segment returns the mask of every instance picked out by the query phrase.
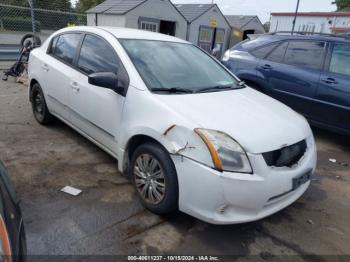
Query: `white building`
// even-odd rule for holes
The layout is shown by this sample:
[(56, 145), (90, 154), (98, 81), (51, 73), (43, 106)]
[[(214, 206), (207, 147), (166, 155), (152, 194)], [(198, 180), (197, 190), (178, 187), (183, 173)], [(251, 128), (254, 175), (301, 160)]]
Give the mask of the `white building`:
[[(310, 12), (308, 13), (298, 13), (295, 27), (295, 31), (300, 32), (306, 32), (313, 33), (311, 32), (322, 33), (350, 33), (350, 12)], [(271, 21), (270, 32), (285, 31), (292, 31), (292, 27), (295, 13), (271, 13)]]

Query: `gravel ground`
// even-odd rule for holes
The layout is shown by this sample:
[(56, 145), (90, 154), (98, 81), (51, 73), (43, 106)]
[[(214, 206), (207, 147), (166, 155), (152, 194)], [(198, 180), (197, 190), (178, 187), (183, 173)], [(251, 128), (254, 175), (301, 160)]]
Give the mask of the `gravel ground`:
[[(309, 189), (298, 201), (282, 211), (265, 219), (251, 223), (228, 226), (216, 226), (205, 223), (184, 214), (180, 214), (169, 218), (161, 218), (145, 210), (138, 201), (131, 185), (117, 170), (116, 161), (104, 152), (61, 122), (49, 127), (40, 126), (33, 118), (27, 96), (27, 87), (16, 83), (12, 79), (7, 82), (0, 82), (0, 157), (6, 165), (14, 181), (21, 203), (26, 229), (28, 250), (29, 254), (105, 254), (109, 255), (122, 254), (148, 254), (235, 255), (238, 260), (250, 259), (244, 255), (254, 255), (261, 260), (277, 260), (282, 255), (294, 255), (286, 257), (294, 261), (312, 260), (319, 261), (331, 259), (333, 257), (316, 257), (308, 255), (350, 255), (350, 167), (345, 163), (350, 164), (350, 138), (317, 129), (314, 129), (318, 150), (318, 167)], [(64, 185), (70, 185), (84, 190), (80, 196), (73, 197), (59, 191)], [(337, 158), (337, 163), (330, 162), (329, 158)]]

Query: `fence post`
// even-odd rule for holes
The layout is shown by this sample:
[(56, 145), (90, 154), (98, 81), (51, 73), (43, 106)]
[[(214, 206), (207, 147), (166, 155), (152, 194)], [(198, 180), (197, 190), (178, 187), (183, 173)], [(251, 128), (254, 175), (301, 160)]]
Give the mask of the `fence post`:
[(30, 7), (31, 16), (32, 26), (32, 32), (34, 33), (36, 32), (35, 25), (34, 9), (33, 2), (32, 0), (27, 0)]

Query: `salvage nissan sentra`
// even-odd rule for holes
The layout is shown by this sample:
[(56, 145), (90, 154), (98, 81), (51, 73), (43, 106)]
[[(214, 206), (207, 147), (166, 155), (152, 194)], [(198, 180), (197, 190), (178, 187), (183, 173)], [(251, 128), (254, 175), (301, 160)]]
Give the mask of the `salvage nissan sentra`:
[(119, 170), (130, 176), (140, 200), (148, 209), (158, 214), (170, 213), (179, 210), (210, 223), (229, 224), (253, 221), (275, 213), (297, 200), (307, 189), (316, 164), (316, 150), (312, 131), (304, 118), (279, 102), (248, 87), (231, 73), (216, 60), (199, 48), (183, 40), (166, 35), (130, 29), (95, 27), (76, 27), (61, 30), (55, 33), (40, 47), (31, 52), (29, 62), (29, 75), (30, 81), (29, 94), (35, 118), (42, 125), (50, 124), (57, 117), (117, 159)]

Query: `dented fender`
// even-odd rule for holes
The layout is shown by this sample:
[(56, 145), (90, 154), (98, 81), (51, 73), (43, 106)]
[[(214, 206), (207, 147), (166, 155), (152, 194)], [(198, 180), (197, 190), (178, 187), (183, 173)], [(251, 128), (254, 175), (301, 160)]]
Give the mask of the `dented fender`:
[(195, 131), (184, 126), (175, 125), (172, 125), (163, 132), (163, 137), (172, 145), (172, 149), (168, 152), (171, 154), (183, 156), (202, 163), (208, 166), (213, 166), (213, 162), (209, 151), (206, 145), (200, 137)]

